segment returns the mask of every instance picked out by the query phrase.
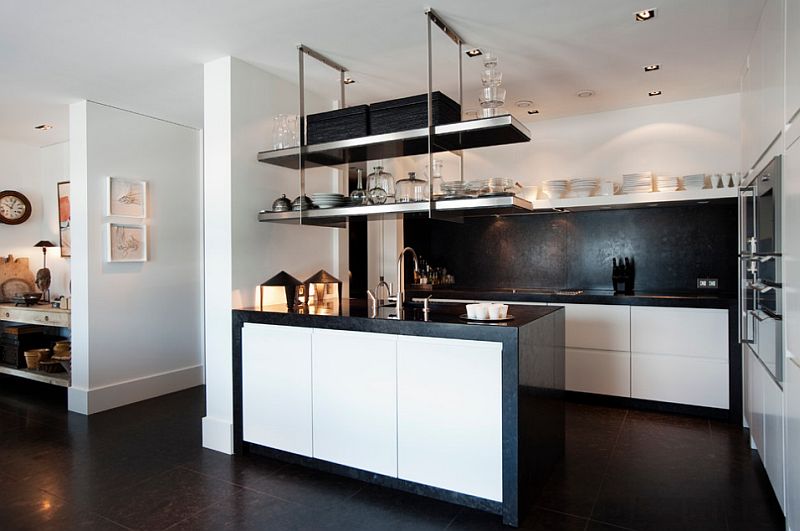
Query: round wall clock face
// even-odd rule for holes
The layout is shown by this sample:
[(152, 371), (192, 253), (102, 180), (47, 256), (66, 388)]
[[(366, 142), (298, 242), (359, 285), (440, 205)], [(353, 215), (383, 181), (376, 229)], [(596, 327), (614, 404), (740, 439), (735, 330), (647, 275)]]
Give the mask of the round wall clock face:
[(8, 190), (0, 192), (0, 222), (13, 225), (20, 224), (26, 221), (31, 216), (31, 203), (24, 195), (18, 192)]

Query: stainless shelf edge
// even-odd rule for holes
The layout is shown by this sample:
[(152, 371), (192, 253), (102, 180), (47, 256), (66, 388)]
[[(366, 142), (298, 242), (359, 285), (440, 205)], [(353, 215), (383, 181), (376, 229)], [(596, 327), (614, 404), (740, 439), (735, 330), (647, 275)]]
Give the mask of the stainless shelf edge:
[[(259, 152), (257, 157), (260, 162), (296, 169), (301, 150), (309, 165), (333, 165), (342, 163), (346, 159), (352, 162), (356, 159), (368, 159), (370, 150), (381, 150), (400, 151), (392, 156), (414, 155), (427, 153), (427, 149), (421, 150), (422, 144), (415, 150), (416, 143), (425, 141), (427, 147), (427, 127), (409, 130), (324, 143), (302, 147), (295, 147), (278, 150)], [(531, 133), (525, 126), (511, 115), (498, 116), (435, 126), (434, 131), (434, 143), (441, 142), (439, 149), (453, 150), (468, 149), (475, 147), (487, 147), (504, 144), (530, 141)], [(470, 135), (486, 135), (494, 130), (505, 131), (512, 137), (495, 143), (480, 138), (475, 146), (470, 144)], [(346, 152), (351, 154), (347, 157), (342, 156)], [(360, 155), (356, 157), (356, 149)]]
[[(413, 203), (401, 203), (325, 209), (316, 209), (305, 211), (302, 215), (303, 220), (311, 223), (328, 220), (337, 223), (349, 217), (360, 216), (400, 215), (404, 214), (427, 213), (429, 202), (415, 202)], [(486, 210), (486, 215), (492, 215), (492, 210), (505, 209), (512, 209), (524, 212), (529, 212), (533, 210), (533, 205), (527, 200), (515, 196), (489, 197), (433, 201), (433, 211), (444, 214), (452, 213), (456, 215)], [(301, 212), (273, 212), (265, 210), (258, 213), (258, 221), (263, 222), (279, 222), (290, 223), (301, 218)]]

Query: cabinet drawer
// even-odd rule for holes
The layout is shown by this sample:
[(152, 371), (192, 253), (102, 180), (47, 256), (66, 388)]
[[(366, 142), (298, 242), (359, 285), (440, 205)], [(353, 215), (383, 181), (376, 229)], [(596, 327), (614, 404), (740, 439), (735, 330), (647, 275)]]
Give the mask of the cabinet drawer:
[(728, 363), (719, 360), (667, 355), (635, 353), (631, 354), (631, 396), (635, 398), (724, 409), (729, 409), (729, 386)]
[(3, 307), (0, 311), (0, 315), (3, 320), (12, 321), (21, 323), (36, 324), (60, 327), (70, 327), (70, 314), (67, 312), (47, 311), (35, 310), (23, 307)]
[(393, 477), (397, 477), (397, 337), (393, 335), (362, 332), (314, 329), (312, 344), (313, 454), (315, 458)]
[(398, 476), (402, 479), (502, 502), (502, 344), (467, 340), (400, 336), (398, 343), (397, 374), (398, 396)]
[(557, 304), (565, 307), (566, 315), (566, 347), (616, 351), (630, 351), (630, 307), (621, 305), (569, 304)]
[(728, 310), (717, 309), (638, 307), (631, 307), (631, 351), (641, 353), (665, 354), (716, 359), (728, 362)]
[(566, 386), (567, 390), (607, 395), (630, 397), (630, 352), (622, 352), (571, 348), (567, 348), (565, 352), (566, 356)]
[(310, 457), (312, 453), (312, 413), (311, 358), (312, 330), (305, 328), (246, 323), (242, 331), (242, 386), (243, 408), (243, 440), (261, 445)]

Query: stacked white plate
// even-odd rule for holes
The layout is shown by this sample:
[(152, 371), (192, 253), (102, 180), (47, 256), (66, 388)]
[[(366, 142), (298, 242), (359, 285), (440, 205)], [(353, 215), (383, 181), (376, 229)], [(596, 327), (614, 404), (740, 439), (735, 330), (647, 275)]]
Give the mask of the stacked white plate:
[(347, 200), (343, 194), (333, 193), (312, 193), (311, 198), (314, 205), (321, 209), (332, 208), (343, 206), (347, 203)]
[(656, 176), (655, 181), (657, 190), (661, 192), (669, 192), (678, 190), (679, 186), (679, 182), (678, 177), (672, 176)]
[(549, 180), (542, 183), (540, 187), (540, 195), (546, 199), (559, 199), (563, 197), (568, 187), (568, 180)]
[(623, 176), (623, 186), (622, 191), (624, 194), (637, 193), (642, 193), (651, 192), (653, 183), (651, 172), (637, 172), (639, 173), (625, 174)]
[(683, 177), (683, 185), (686, 190), (702, 190), (705, 186), (705, 174), (696, 174), (692, 175), (688, 175)]
[(579, 198), (592, 196), (597, 186), (597, 179), (581, 179), (579, 178), (570, 180), (570, 196)]

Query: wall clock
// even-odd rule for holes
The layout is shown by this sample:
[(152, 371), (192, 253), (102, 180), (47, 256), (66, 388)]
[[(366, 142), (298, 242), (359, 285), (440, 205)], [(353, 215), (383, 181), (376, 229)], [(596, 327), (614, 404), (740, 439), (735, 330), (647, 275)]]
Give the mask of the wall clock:
[(31, 204), (27, 197), (16, 191), (7, 190), (0, 192), (0, 222), (5, 224), (16, 225), (24, 222), (31, 216)]

